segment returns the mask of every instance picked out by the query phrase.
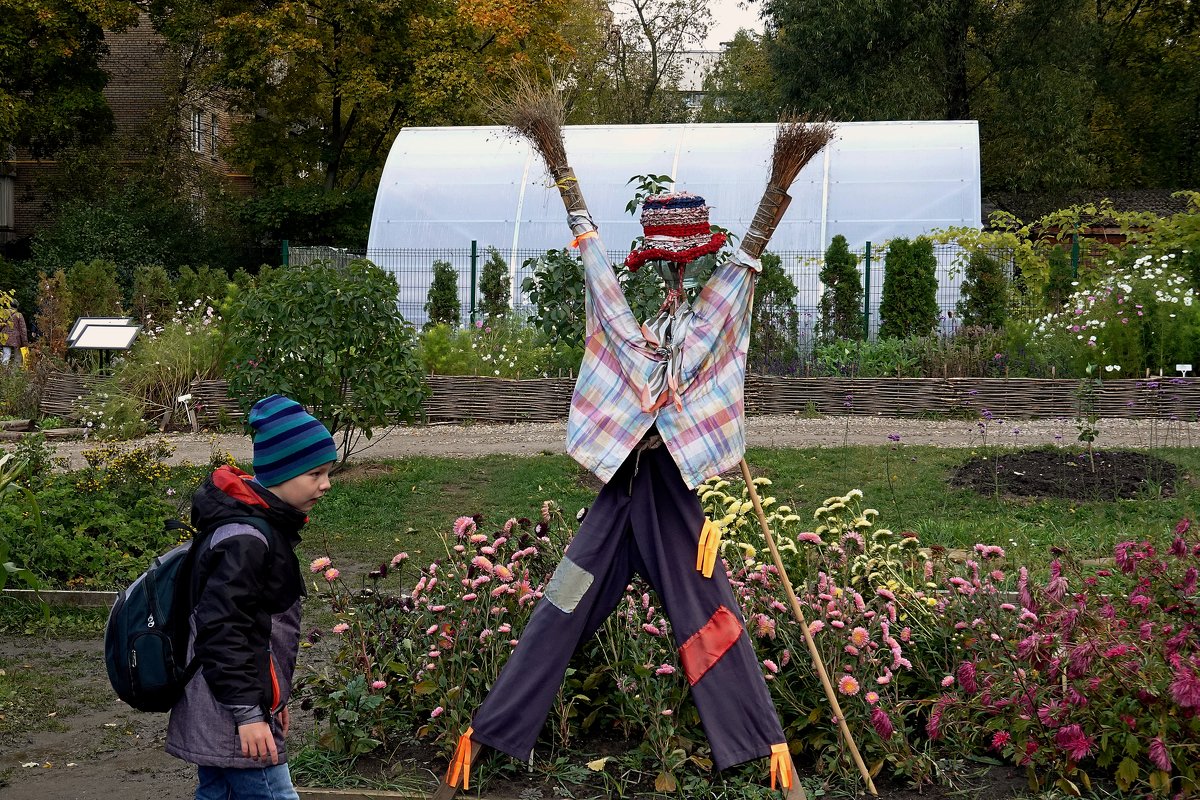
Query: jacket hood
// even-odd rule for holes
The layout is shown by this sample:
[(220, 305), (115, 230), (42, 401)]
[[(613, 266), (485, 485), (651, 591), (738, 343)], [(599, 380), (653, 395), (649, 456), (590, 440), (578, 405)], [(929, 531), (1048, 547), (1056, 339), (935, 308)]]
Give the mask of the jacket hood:
[(278, 534), (283, 534), (292, 548), (300, 541), (299, 531), (307, 521), (306, 515), (278, 498), (267, 489), (253, 482), (251, 475), (233, 466), (225, 465), (213, 472), (196, 491), (192, 498), (191, 524), (199, 532), (209, 530), (229, 518), (250, 516), (264, 518)]

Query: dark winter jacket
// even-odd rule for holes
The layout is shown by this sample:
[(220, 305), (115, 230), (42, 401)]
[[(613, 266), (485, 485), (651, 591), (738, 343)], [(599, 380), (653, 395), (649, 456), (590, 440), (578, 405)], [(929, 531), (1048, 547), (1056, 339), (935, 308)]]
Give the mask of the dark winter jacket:
[[(306, 515), (282, 501), (235, 468), (226, 465), (212, 474), (193, 496), (192, 523), (200, 535), (193, 586), (197, 603), (191, 619), (192, 631), (189, 653), (201, 666), (169, 718), (166, 751), (189, 762), (207, 766), (261, 768), (263, 763), (243, 757), (236, 725), (266, 719), (272, 725), (281, 762), (287, 760), (282, 727), (273, 716), (287, 704), (299, 645), (300, 600), (305, 594), (304, 582), (294, 550)], [(250, 516), (268, 520), (274, 536), (268, 537), (252, 525), (240, 521), (221, 525), (222, 520)]]

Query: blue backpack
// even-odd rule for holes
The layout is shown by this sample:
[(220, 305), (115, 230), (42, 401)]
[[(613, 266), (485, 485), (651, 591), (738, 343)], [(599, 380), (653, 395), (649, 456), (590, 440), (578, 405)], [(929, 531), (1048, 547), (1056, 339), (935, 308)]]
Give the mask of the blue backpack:
[(187, 651), (194, 600), (191, 594), (191, 584), (198, 543), (220, 526), (232, 523), (251, 524), (272, 542), (273, 534), (268, 522), (260, 518), (247, 516), (224, 519), (201, 537), (189, 524), (169, 519), (165, 526), (168, 531), (188, 532), (192, 535), (187, 541), (155, 559), (147, 570), (118, 595), (107, 622), (104, 640), (105, 661), (110, 682), (119, 698), (137, 710), (153, 712), (169, 711), (181, 697), (199, 665), (188, 662)]

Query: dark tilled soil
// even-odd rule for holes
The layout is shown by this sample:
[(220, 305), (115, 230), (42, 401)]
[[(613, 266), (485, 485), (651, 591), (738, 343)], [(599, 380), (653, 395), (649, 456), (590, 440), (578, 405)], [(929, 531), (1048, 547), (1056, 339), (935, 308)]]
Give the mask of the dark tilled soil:
[(982, 494), (1071, 499), (1088, 501), (1142, 498), (1152, 491), (1158, 496), (1172, 496), (1179, 476), (1176, 465), (1147, 453), (1132, 451), (1096, 451), (1091, 455), (1058, 449), (1036, 449), (971, 458), (951, 475), (952, 485), (970, 488)]

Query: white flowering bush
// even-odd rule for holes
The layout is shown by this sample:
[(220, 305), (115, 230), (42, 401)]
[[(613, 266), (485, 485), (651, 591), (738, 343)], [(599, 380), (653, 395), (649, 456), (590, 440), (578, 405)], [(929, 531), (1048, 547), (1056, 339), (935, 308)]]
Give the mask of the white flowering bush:
[(141, 320), (142, 332), (117, 370), (117, 377), (128, 393), (141, 399), (150, 414), (156, 416), (174, 407), (177, 398), (186, 393), (193, 380), (206, 380), (220, 377), (224, 359), (226, 341), (221, 316), (213, 306), (200, 299), (188, 304), (178, 303), (169, 318), (156, 319), (149, 313)]
[(1192, 363), (1200, 353), (1200, 311), (1190, 279), (1182, 269), (1180, 259), (1188, 257), (1188, 250), (1178, 256), (1173, 253), (1158, 256), (1140, 255), (1125, 269), (1110, 260), (1109, 265), (1116, 271), (1088, 285), (1074, 284), (1075, 290), (1067, 299), (1062, 309), (1031, 321), (1028, 330), (1029, 343), (1035, 349), (1057, 353), (1067, 361), (1060, 367), (1082, 376), (1090, 363), (1099, 367), (1101, 377), (1142, 377), (1147, 369), (1154, 373), (1175, 374), (1175, 363)]

